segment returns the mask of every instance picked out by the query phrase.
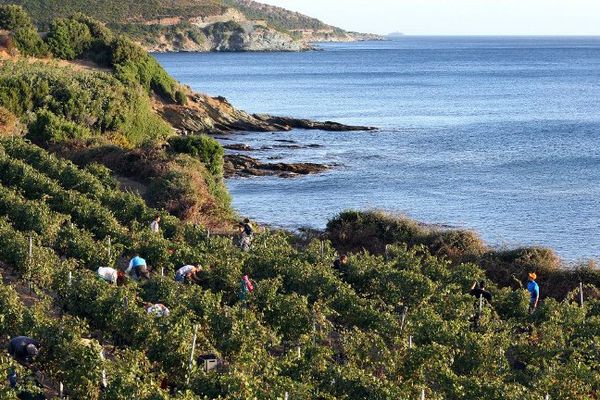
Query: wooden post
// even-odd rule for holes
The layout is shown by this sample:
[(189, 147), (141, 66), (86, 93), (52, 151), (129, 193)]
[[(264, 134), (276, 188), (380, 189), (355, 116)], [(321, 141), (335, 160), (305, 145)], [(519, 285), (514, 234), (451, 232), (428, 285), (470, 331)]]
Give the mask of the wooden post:
[(409, 340), (408, 343), (409, 349), (412, 349), (413, 344), (412, 339), (413, 337), (411, 336), (413, 335), (409, 336)]
[(68, 286), (70, 287), (72, 284), (72, 271), (69, 271), (68, 274)]
[(197, 337), (198, 326), (197, 323), (194, 327), (194, 334), (193, 334), (191, 350), (189, 362), (189, 368), (187, 380), (187, 384), (189, 384), (191, 376), (191, 371), (193, 366), (195, 349), (196, 345)]
[(322, 259), (324, 256), (324, 242), (322, 239), (320, 242), (320, 253)]
[(33, 239), (31, 235), (29, 237), (29, 253), (28, 251), (29, 259), (31, 260), (33, 256)]
[(112, 248), (111, 238), (112, 237), (108, 236), (108, 259), (110, 264), (112, 252), (111, 246)]
[(289, 393), (287, 392), (285, 392), (284, 396), (284, 400), (289, 400)]
[(580, 287), (580, 306), (583, 307), (584, 305), (583, 285), (583, 284), (581, 280), (579, 285)]
[(161, 267), (161, 278), (164, 278), (164, 267)]
[(388, 249), (389, 245), (386, 244), (385, 247), (385, 260), (386, 262), (389, 261), (389, 256)]
[(104, 368), (102, 371), (102, 386), (103, 388), (107, 388), (108, 385), (107, 380), (106, 371)]
[(297, 348), (297, 357), (299, 361), (301, 358), (301, 348), (299, 345)]
[(208, 241), (210, 238), (210, 229), (207, 229), (207, 234), (206, 237)]
[(59, 384), (59, 398), (63, 398), (63, 384), (61, 381)]
[(425, 389), (423, 388), (421, 392), (421, 396), (420, 398), (421, 400), (425, 400), (426, 399), (425, 394)]
[(481, 317), (483, 308), (483, 297), (481, 294), (479, 297), (479, 317)]
[(545, 399), (546, 400), (550, 400), (550, 398), (549, 394), (546, 394)]

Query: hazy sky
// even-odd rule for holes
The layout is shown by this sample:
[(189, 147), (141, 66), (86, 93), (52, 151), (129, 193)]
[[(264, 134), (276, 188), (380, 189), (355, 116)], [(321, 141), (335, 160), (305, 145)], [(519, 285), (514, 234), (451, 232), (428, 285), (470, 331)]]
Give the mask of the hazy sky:
[(328, 23), (350, 30), (383, 34), (397, 31), (414, 35), (467, 35), (471, 34), (492, 35), (600, 35), (600, 0), (257, 0), (262, 2), (280, 6), (316, 17)]

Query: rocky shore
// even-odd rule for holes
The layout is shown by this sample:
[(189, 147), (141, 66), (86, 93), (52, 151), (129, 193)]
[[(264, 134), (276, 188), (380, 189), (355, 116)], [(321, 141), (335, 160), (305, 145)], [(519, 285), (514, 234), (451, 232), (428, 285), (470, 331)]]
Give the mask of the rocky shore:
[(235, 108), (223, 97), (211, 97), (206, 95), (194, 93), (190, 88), (187, 97), (187, 105), (180, 105), (166, 102), (160, 99), (155, 99), (154, 107), (161, 116), (166, 120), (179, 132), (183, 134), (220, 134), (239, 131), (270, 132), (281, 131), (289, 131), (293, 129), (301, 129), (320, 130), (336, 132), (347, 131), (372, 131), (378, 128), (365, 126), (351, 126), (329, 121), (316, 121), (286, 117), (281, 117), (263, 114), (250, 114)]
[(291, 178), (299, 176), (320, 173), (328, 170), (332, 167), (326, 165), (313, 163), (264, 163), (250, 156), (238, 154), (230, 154), (225, 155), (224, 166), (225, 178), (238, 177), (267, 176), (275, 176), (285, 178)]

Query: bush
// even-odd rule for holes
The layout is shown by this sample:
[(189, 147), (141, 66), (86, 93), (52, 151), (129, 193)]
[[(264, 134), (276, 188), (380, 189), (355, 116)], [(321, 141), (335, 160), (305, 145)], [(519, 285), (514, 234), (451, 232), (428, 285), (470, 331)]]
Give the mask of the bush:
[(86, 128), (57, 115), (47, 110), (42, 110), (36, 113), (34, 121), (29, 124), (28, 138), (37, 143), (57, 143), (65, 141), (80, 139), (86, 139), (92, 136), (92, 133)]
[(175, 101), (175, 95), (177, 88), (177, 84), (173, 78), (171, 78), (155, 59), (151, 56), (140, 46), (128, 39), (120, 36), (113, 44), (112, 51), (112, 58), (111, 62), (118, 79), (127, 84), (138, 84), (145, 88), (148, 92), (154, 91), (159, 95), (169, 100)]
[(175, 100), (177, 104), (182, 105), (186, 105), (187, 103), (187, 95), (181, 90), (177, 90), (175, 94)]
[(68, 60), (72, 60), (79, 57), (91, 47), (93, 38), (87, 25), (72, 19), (59, 18), (53, 21), (51, 25), (46, 39), (49, 49), (55, 57)]
[(171, 148), (174, 152), (188, 154), (201, 160), (212, 175), (216, 177), (223, 177), (223, 162), (224, 150), (218, 141), (206, 135), (194, 135), (192, 136), (178, 136), (170, 138), (169, 141)]
[(0, 5), (0, 29), (12, 31), (14, 41), (18, 49), (25, 55), (38, 57), (43, 56), (47, 53), (47, 47), (36, 30), (29, 16), (21, 6), (13, 5)]

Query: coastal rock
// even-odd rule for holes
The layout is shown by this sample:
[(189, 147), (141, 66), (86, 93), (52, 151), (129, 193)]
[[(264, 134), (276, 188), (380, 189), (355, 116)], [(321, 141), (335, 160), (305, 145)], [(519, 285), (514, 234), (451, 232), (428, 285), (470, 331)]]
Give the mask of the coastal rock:
[(326, 171), (331, 168), (326, 165), (311, 163), (264, 163), (254, 158), (244, 155), (226, 155), (224, 163), (225, 177), (227, 178), (236, 176), (240, 177), (263, 176), (275, 176), (287, 178), (302, 175), (314, 174)]
[(246, 144), (240, 143), (235, 143), (237, 144), (225, 145), (223, 147), (224, 149), (236, 151), (254, 151), (257, 149), (255, 149), (250, 146)]
[(271, 132), (280, 131), (288, 131), (296, 128), (303, 129), (334, 131), (373, 131), (377, 128), (362, 126), (350, 126), (328, 121), (323, 122), (262, 114), (250, 114), (235, 108), (223, 97), (213, 97), (206, 95), (194, 93), (191, 89), (187, 89), (187, 105), (180, 105), (168, 102), (155, 96), (153, 105), (156, 111), (179, 132), (183, 134), (198, 134), (202, 133), (219, 134), (238, 131)]
[(307, 119), (298, 119), (286, 117), (281, 117), (264, 114), (254, 114), (253, 117), (265, 123), (281, 126), (291, 129), (295, 128), (315, 130), (334, 131), (373, 131), (378, 129), (374, 127), (364, 126), (350, 126), (331, 121), (315, 121)]

